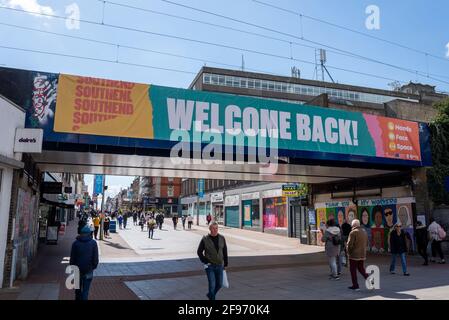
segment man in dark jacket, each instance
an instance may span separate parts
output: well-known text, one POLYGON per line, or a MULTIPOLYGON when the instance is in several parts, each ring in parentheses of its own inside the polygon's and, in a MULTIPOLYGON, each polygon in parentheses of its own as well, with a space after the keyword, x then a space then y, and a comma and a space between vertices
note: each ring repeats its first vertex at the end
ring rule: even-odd
POLYGON ((224 237, 218 233, 218 223, 212 222, 209 227, 210 233, 209 235, 203 237, 198 248, 197 253, 201 261, 204 265, 208 280, 208 287, 209 291, 207 297, 211 300, 215 300, 216 294, 222 286, 223 280, 223 270, 227 267, 228 263, 227 245, 224 237))
POLYGON ((347 266, 348 266, 349 262, 348 261, 348 256, 346 247, 350 232, 352 231, 352 227, 351 226, 347 221, 348 220, 344 219, 344 223, 341 225, 342 237, 342 244, 344 252, 345 261, 344 265, 347 266))
POLYGON ((418 252, 424 259, 424 261, 423 265, 428 265, 428 257, 427 253, 428 239, 428 235, 426 226, 423 225, 421 221, 417 221, 416 232, 416 236, 418 252))
POLYGON ((93 278, 93 272, 97 267, 99 262, 98 253, 98 249, 96 241, 92 239, 90 227, 85 225, 81 230, 80 236, 78 236, 76 240, 72 245, 70 257, 70 265, 74 265, 78 267, 80 274, 80 280, 79 289, 75 289, 75 294, 76 300, 88 300, 89 289, 93 278))
POLYGON ((406 237, 405 232, 401 230, 402 226, 400 222, 399 222, 394 225, 393 230, 389 235, 389 246, 391 251, 392 257, 390 268, 390 273, 393 274, 395 273, 395 268, 396 256, 399 255, 401 259, 402 268, 404 276, 408 276, 411 274, 407 273, 406 254, 407 250, 406 237))

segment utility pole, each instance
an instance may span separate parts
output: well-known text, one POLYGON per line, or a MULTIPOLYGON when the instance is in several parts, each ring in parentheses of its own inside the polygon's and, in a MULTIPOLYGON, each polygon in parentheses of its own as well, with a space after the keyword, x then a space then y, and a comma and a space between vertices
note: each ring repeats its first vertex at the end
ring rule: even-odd
POLYGON ((104 220, 103 209, 104 199, 105 181, 105 176, 103 176, 102 182, 102 199, 101 203, 100 220, 100 240, 104 240, 104 220))
POLYGON ((199 224, 199 206, 200 202, 199 201, 199 196, 197 192, 197 201, 196 205, 197 203, 196 209, 197 207, 197 227, 199 224))

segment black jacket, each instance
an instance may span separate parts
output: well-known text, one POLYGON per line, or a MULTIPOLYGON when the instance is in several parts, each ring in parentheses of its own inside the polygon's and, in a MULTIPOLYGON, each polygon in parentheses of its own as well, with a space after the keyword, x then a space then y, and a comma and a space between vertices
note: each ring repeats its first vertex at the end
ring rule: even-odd
POLYGON ((404 231, 401 230, 401 232, 399 236, 395 230, 393 230, 390 234, 390 249, 392 254, 399 254, 407 252, 406 236, 404 231))
POLYGON ((81 235, 83 236, 78 236, 76 240, 72 245, 70 257, 70 265, 75 265, 79 268, 81 275, 83 275, 91 272, 97 268, 99 262, 98 255, 98 249, 96 241, 92 239, 89 235, 81 235))
POLYGON ((419 228, 419 226, 416 230, 416 238, 418 247, 422 248, 426 248, 428 243, 428 236, 427 229, 428 228, 424 227, 419 228))
POLYGON ((341 227, 342 231, 342 235, 347 238, 349 235, 352 229, 352 228, 350 224, 345 222, 346 223, 343 223, 341 227))

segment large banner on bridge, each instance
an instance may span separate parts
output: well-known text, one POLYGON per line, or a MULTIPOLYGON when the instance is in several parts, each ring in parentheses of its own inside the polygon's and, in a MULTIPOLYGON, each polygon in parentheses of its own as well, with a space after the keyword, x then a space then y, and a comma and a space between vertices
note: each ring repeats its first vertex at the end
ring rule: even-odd
POLYGON ((59 78, 54 129, 57 132, 75 133, 84 134, 152 139, 154 135, 151 103, 148 97, 149 85, 85 77, 74 76, 61 74, 59 78))
POLYGON ((54 128, 55 132, 175 141, 188 137, 191 142, 212 143, 220 145, 260 146, 265 145, 285 150, 306 151, 389 158, 414 161, 420 161, 421 157, 418 122, 408 121, 355 112, 304 105, 266 99, 181 89, 60 74, 59 80, 54 128))

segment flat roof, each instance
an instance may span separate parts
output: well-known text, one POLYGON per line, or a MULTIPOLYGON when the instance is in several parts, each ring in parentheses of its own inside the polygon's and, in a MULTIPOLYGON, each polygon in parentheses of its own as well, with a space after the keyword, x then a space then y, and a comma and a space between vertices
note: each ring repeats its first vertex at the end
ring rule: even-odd
POLYGON ((237 70, 219 68, 203 66, 195 77, 188 89, 192 89, 203 73, 213 73, 232 76, 237 76, 265 80, 278 81, 296 84, 300 84, 313 86, 355 91, 359 92, 390 96, 409 99, 419 100, 421 96, 414 94, 406 93, 395 91, 372 88, 359 86, 321 81, 311 80, 292 77, 259 73, 237 70))

